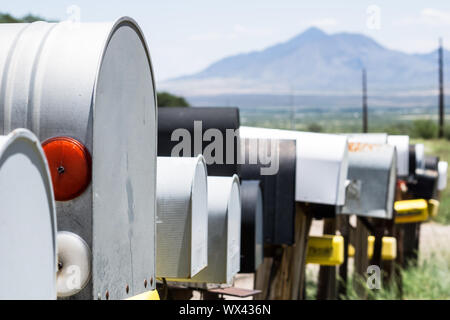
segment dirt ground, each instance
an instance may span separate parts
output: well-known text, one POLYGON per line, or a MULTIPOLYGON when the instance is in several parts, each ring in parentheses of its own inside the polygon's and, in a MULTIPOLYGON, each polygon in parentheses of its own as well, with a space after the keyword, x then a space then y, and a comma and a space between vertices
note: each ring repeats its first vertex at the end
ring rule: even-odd
POLYGON ((420 259, 425 259, 429 258, 432 253, 442 253, 450 250, 450 225, 444 225, 434 222, 430 222, 422 224, 421 228, 419 249, 419 253, 420 259))

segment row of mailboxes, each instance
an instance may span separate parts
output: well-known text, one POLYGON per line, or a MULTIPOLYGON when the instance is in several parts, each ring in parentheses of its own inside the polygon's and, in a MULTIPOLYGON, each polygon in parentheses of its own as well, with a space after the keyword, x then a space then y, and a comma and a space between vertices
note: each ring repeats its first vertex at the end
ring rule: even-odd
MULTIPOLYGON (((159 110, 157 119, 154 79, 149 54, 144 37, 135 22, 126 17, 112 24, 37 23, 1 25, 0 70, 4 92, 0 104, 0 133, 11 134, 0 140, 1 159, 9 159, 19 153, 14 163, 24 165, 20 170, 8 161, 0 162, 0 207, 5 208, 19 202, 5 184, 28 191, 28 204, 40 209, 40 222, 34 225, 45 244, 33 239, 33 235, 11 219, 6 227, 20 230, 17 236, 41 246, 30 254, 46 255, 46 276, 59 269, 57 283, 47 282, 48 297, 55 296, 55 285, 60 297, 122 299, 154 289, 157 277, 175 281, 205 283, 229 283, 239 270, 253 272, 262 261, 263 245, 294 244, 295 202, 308 203, 319 215, 352 214, 387 219, 391 219, 396 178, 414 174, 410 190, 422 195, 422 191, 445 187, 447 164, 424 156, 423 146, 409 147, 409 137, 380 134, 358 135, 335 135, 240 126, 238 108, 168 108, 159 110), (74 287, 67 285, 73 265, 79 267, 79 285, 74 287), (20 126, 31 130, 43 145, 28 131, 12 131, 20 126), (19 162, 28 157, 35 166, 19 162), (13 174, 19 174, 23 177, 12 183, 13 174), (55 249, 57 239, 60 244, 57 255, 55 249)), ((10 256, 9 270, 26 253, 17 248, 17 256, 10 256)), ((0 279, 10 287, 14 285, 10 279, 0 279)), ((17 266, 13 271, 19 273, 24 270, 17 266)))
POLYGON ((189 157, 158 157, 157 200, 157 216, 156 223, 157 235, 156 276, 170 281, 185 282, 214 283, 230 283, 232 278, 239 271, 240 265, 241 208, 239 180, 236 175, 230 177, 208 176, 206 164, 202 155, 195 158, 189 157))
MULTIPOLYGON (((395 186, 397 176, 403 175, 408 171, 407 162, 409 137, 402 136, 372 135, 369 140, 379 143, 354 143, 348 144, 346 136, 310 133, 260 128, 240 127, 238 132, 233 138, 239 137, 240 145, 236 150, 234 144, 232 149, 223 148, 223 159, 231 149, 233 158, 238 150, 237 165, 233 169, 240 175, 243 183, 249 180, 258 180, 261 185, 263 218, 261 222, 254 215, 249 219, 250 223, 249 243, 242 243, 242 265, 246 265, 248 259, 250 267, 244 269, 250 272, 258 266, 261 245, 255 236, 262 225, 264 244, 292 244, 294 219, 294 203, 300 201, 314 205, 335 208, 335 213, 360 215, 388 219, 392 217, 395 186), (272 159, 277 159, 276 172, 264 174, 262 170, 270 168, 270 164, 258 157, 261 155, 271 155, 272 159), (359 181, 357 194, 349 193, 347 179, 359 181), (401 161, 397 159, 396 148, 401 151, 401 161), (318 144, 324 148, 317 148, 318 144)), ((177 126, 189 132, 190 144, 198 143, 192 138, 195 122, 209 124, 200 131, 200 137, 211 128, 210 119, 218 119, 225 114, 236 115, 237 111, 233 108, 218 109, 216 117, 212 108, 164 109, 160 116, 160 121, 164 118, 168 123, 170 118, 177 119, 176 126, 160 123, 164 133, 159 136, 159 146, 164 150, 164 154, 171 154, 176 145, 173 141, 180 143, 179 135, 173 136, 177 126), (172 151, 167 148, 167 139, 173 140, 171 144, 172 151)), ((224 136, 228 130, 235 130, 238 120, 229 121, 219 130, 224 136)), ((210 162, 209 166, 215 166, 217 171, 227 164, 210 162)), ((200 152, 204 152, 208 144, 201 140, 200 152)), ((358 140, 358 136, 351 136, 349 140, 358 140)), ((250 211, 257 212, 253 204, 250 211)), ((193 155, 192 149, 188 155, 193 155)))

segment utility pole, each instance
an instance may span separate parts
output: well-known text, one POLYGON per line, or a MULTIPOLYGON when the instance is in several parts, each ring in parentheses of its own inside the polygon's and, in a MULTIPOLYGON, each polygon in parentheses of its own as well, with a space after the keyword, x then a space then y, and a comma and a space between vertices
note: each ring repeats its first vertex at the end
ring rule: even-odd
POLYGON ((442 38, 440 38, 439 41, 438 60, 439 58, 439 135, 438 133, 439 138, 443 138, 444 136, 444 111, 445 113, 444 106, 444 89, 443 80, 444 82, 443 75, 443 53, 442 38))
POLYGON ((290 127, 291 125, 291 130, 295 130, 295 113, 294 98, 294 94, 292 86, 291 87, 290 102, 291 106, 290 123, 291 121, 290 127))
POLYGON ((367 82, 366 71, 364 67, 362 70, 362 83, 363 97, 362 95, 363 101, 362 100, 363 106, 362 115, 363 125, 363 133, 367 133, 368 131, 368 116, 367 97, 367 82))

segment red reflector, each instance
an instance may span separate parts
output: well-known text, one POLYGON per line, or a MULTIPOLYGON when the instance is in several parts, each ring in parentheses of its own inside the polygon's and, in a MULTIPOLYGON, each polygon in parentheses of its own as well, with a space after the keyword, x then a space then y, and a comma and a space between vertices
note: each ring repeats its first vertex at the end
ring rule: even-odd
POLYGON ((72 138, 63 136, 51 138, 43 142, 42 146, 47 158, 48 163, 52 178, 55 200, 60 201, 67 201, 75 198, 81 194, 87 187, 91 180, 91 158, 88 150, 82 143, 72 138))

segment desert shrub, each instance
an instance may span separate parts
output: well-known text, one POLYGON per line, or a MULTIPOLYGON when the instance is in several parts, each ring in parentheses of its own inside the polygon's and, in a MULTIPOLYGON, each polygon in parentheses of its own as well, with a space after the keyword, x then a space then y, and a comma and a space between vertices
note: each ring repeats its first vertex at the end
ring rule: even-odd
POLYGON ((431 139, 436 137, 437 136, 437 132, 438 130, 437 125, 434 121, 428 120, 417 120, 413 122, 411 133, 411 136, 416 138, 431 139))

